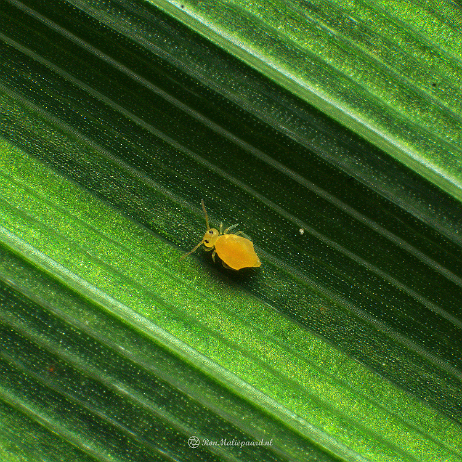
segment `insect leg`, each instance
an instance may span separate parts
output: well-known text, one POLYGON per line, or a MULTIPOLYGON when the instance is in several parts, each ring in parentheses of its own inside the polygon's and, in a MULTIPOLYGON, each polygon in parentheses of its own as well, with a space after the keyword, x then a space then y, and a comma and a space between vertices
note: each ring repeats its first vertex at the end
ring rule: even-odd
MULTIPOLYGON (((231 230, 238 226, 240 224, 235 224, 229 227, 224 230, 223 234, 226 234, 231 230)), ((221 232, 221 229, 220 230, 221 232)))
POLYGON ((240 235, 249 240, 252 241, 252 239, 247 235, 243 232, 241 231, 239 231, 235 233, 236 236, 240 235))

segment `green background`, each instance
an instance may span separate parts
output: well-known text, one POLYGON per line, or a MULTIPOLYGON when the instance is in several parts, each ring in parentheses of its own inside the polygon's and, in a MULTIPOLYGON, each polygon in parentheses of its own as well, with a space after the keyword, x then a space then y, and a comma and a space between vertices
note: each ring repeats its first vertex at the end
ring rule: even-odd
POLYGON ((0 452, 2 460, 93 461, 209 460, 316 461, 460 461, 462 449, 461 298, 462 294, 460 152, 460 45, 456 29, 462 10, 455 3, 397 4, 390 2, 271 2, 13 1, 0 2, 0 370, 0 452), (178 259, 200 241, 205 229, 200 200, 204 199, 213 226, 237 224, 253 241, 263 267, 233 272, 212 261, 202 250, 182 261, 178 259), (187 446, 189 437, 197 435, 202 445, 194 449, 187 446), (242 445, 204 444, 223 439, 246 443, 242 445))

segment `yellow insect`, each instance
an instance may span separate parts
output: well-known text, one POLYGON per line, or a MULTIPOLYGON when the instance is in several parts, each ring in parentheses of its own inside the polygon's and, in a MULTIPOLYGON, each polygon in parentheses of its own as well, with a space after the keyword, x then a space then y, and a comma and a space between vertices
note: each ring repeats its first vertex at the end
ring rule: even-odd
POLYGON ((223 226, 220 222, 220 231, 214 228, 210 228, 208 217, 203 199, 201 203, 205 216, 207 230, 204 235, 200 243, 194 247, 191 251, 181 257, 181 259, 189 255, 198 249, 203 243, 206 251, 213 251, 212 256, 213 261, 215 262, 215 255, 217 254, 226 268, 237 270, 248 267, 260 267, 261 263, 254 249, 253 244, 250 240, 239 235, 244 233, 240 232, 233 234, 227 233, 238 224, 228 227, 223 231, 223 226))

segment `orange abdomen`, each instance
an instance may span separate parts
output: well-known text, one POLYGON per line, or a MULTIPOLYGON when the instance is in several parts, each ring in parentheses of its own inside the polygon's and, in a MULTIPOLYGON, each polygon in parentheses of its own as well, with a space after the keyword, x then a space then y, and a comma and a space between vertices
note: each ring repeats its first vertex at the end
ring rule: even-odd
POLYGON ((219 236, 215 244, 215 249, 219 257, 226 265, 235 270, 238 270, 247 267, 258 267, 262 265, 254 249, 253 244, 249 239, 232 234, 225 234, 219 236))

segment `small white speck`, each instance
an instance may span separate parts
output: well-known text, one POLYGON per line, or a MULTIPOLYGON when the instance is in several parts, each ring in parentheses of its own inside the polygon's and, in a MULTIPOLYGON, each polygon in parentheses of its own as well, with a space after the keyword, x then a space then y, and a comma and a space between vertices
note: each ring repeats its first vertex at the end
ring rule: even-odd
POLYGON ((303 228, 300 228, 299 231, 300 235, 303 235, 305 231, 303 228))

